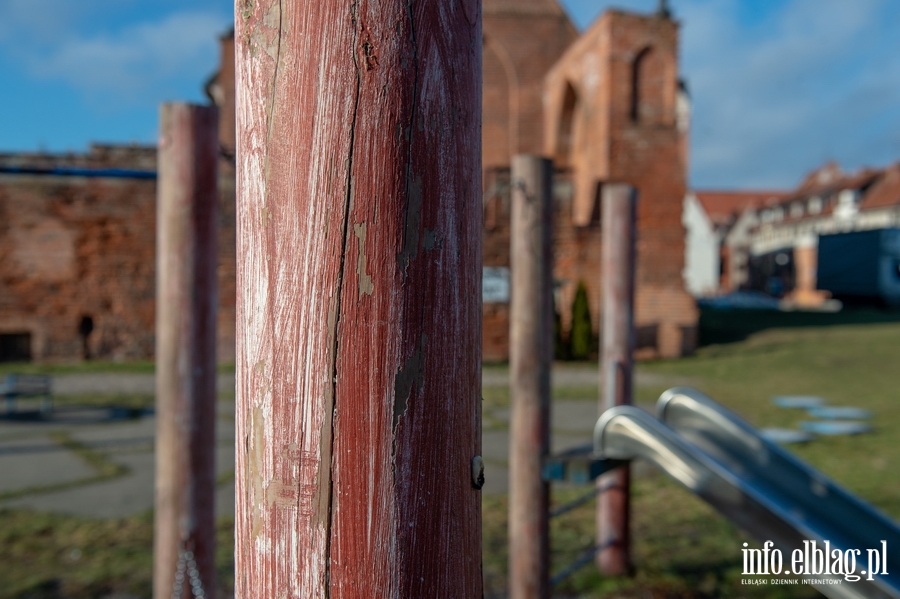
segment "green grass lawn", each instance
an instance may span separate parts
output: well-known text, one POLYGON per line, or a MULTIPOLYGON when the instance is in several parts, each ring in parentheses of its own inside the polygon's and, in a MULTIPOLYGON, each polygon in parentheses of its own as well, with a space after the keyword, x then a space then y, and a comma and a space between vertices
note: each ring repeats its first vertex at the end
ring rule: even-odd
POLYGON ((685 376, 697 380, 700 389, 741 415, 755 426, 795 426, 797 422, 809 418, 805 412, 774 407, 770 400, 773 395, 820 395, 831 405, 862 407, 873 411, 875 431, 869 434, 849 437, 820 438, 806 445, 792 446, 791 451, 895 518, 900 520, 900 477, 896 476, 900 453, 900 388, 900 323, 766 331, 738 344, 707 347, 688 359, 648 364, 642 367, 653 373, 685 376))
MULTIPOLYGON (((155 363, 151 360, 111 361, 107 360, 88 360, 86 361, 66 361, 39 363, 27 362, 0 362, 0 377, 9 373, 36 374, 78 374, 101 373, 155 373, 155 363)), ((217 373, 233 373, 235 369, 234 363, 221 363, 217 365, 217 373)))
POLYGON ((11 373, 34 374, 73 374, 96 373, 153 373, 155 369, 154 362, 149 360, 127 361, 119 362, 103 360, 37 363, 27 362, 6 362, 0 363, 0 375, 11 373))
MULTIPOLYGON (((153 518, 151 512, 131 518, 102 520, 16 510, 0 510, 0 596, 4 599, 94 599, 107 596, 133 596, 147 599, 151 598, 153 518)), ((217 524, 217 567, 219 599, 233 595, 233 519, 224 517, 217 524)))
MULTIPOLYGON (((900 477, 896 477, 896 464, 900 463, 900 365, 900 323, 819 328, 768 330, 739 343, 702 348, 694 357, 639 364, 638 370, 662 378, 684 378, 758 427, 773 426, 792 427, 808 417, 804 411, 782 409, 770 404, 773 395, 821 395, 832 405, 858 406, 874 411, 874 433, 849 437, 819 438, 807 444, 790 446, 791 451, 894 518, 900 521, 900 477)), ((634 479, 632 509, 634 577, 625 579, 602 579, 591 564, 580 570, 555 589, 558 597, 624 598, 662 597, 671 598, 801 598, 822 596, 809 586, 741 586, 741 543, 754 540, 662 474, 634 479)), ((487 590, 495 596, 506 587, 506 497, 484 498, 485 578, 487 590)), ((552 535, 554 554, 552 571, 557 572, 593 543, 594 502, 553 521, 552 535)), ((555 389, 555 398, 596 400, 596 389, 555 389)), ((636 402, 653 403, 666 386, 636 386, 636 402)), ((496 407, 509 399, 506 390, 486 390, 485 405, 496 407)), ((554 489, 554 503, 562 503, 579 494, 573 489, 554 489)))
MULTIPOLYGON (((794 426, 805 414, 775 407, 769 402, 772 395, 811 394, 824 396, 830 404, 863 407, 875 412, 875 432, 854 437, 821 438, 803 446, 792 446, 790 450, 893 517, 900 520, 900 478, 896 475, 900 452, 900 323, 764 331, 736 344, 705 347, 692 358, 639 364, 639 371, 658 375, 659 380, 683 377, 757 426, 794 426)), ((633 486, 633 552, 636 575, 625 579, 602 579, 589 564, 555 589, 558 597, 610 598, 803 598, 820 596, 810 587, 751 587, 741 585, 741 543, 752 539, 663 475, 637 476, 633 486)), ((103 522, 70 517, 0 509, 0 599, 91 598, 114 592, 127 592, 139 597, 150 597, 152 519, 147 516, 103 522)), ((486 597, 496 596, 506 588, 506 496, 484 495, 484 568, 486 597)), ((592 502, 553 521, 554 573, 593 543, 594 519, 592 502)), ((226 597, 232 585, 232 520, 220 521, 218 562, 222 589, 226 597)), ((484 392, 486 411, 508 405, 508 390, 491 387, 484 392)), ((558 389, 557 397, 596 399, 596 388, 558 389)), ((652 402, 665 388, 661 385, 636 387, 636 401, 652 402)), ((554 503, 562 503, 581 493, 582 489, 554 489, 554 503)), ((503 420, 485 421, 486 427, 505 427, 503 420)))

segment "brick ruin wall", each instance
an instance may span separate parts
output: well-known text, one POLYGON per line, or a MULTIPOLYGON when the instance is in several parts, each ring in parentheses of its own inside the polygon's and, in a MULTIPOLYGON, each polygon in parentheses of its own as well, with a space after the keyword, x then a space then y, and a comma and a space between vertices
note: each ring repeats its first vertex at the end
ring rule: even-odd
MULTIPOLYGON (((95 324, 88 343, 92 357, 113 359, 152 358, 155 274, 155 182, 149 181, 0 175, 0 333, 31 332, 35 359, 76 359, 83 356, 78 324, 89 315, 95 324)), ((606 124, 594 130, 605 146, 598 156, 613 156, 609 178, 636 184, 643 199, 640 204, 638 285, 636 297, 641 356, 678 355, 691 351, 696 338, 696 308, 681 283, 684 235, 680 217, 685 184, 684 143, 670 127, 636 127, 628 121, 628 87, 621 84, 604 109, 619 107, 606 124)), ((485 199, 484 265, 509 267, 508 165, 512 153, 541 152, 545 133, 542 99, 544 76, 579 36, 563 12, 555 10, 522 11, 517 3, 485 2, 484 109, 483 147, 485 199)), ((222 37, 220 72, 207 88, 221 112, 220 138, 224 156, 220 164, 219 362, 233 362, 235 331, 235 233, 233 37, 222 37)), ((600 334, 600 224, 597 218, 577 226, 572 219, 575 192, 571 169, 558 174, 555 186, 555 277, 558 281, 557 302, 565 335, 571 325, 571 308, 578 282, 586 284, 594 332, 600 334)), ((155 169, 155 149, 95 145, 87 155, 0 156, 0 164, 155 169)), ((484 358, 491 362, 508 358, 508 303, 484 304, 484 358)), ((648 35, 647 20, 617 13, 618 47, 634 45, 637 38, 648 35)), ((650 36, 677 36, 674 30, 650 31, 650 36)))
POLYGON ((90 356, 121 360, 152 357, 154 345, 155 278, 155 256, 154 251, 156 198, 154 182, 143 180, 4 175, 0 181, 0 334, 30 334, 31 359, 42 360, 82 358, 83 344, 80 329, 83 318, 91 318, 94 330, 87 336, 90 356))
MULTIPOLYGON (((684 292, 680 271, 684 256, 684 240, 654 229, 654 224, 663 223, 666 229, 671 228, 671 214, 651 212, 639 215, 638 250, 640 263, 636 277, 635 311, 637 356, 642 359, 688 355, 695 349, 697 341, 697 312, 694 300, 684 292), (677 269, 677 280, 673 280, 669 273, 677 269)), ((560 317, 563 340, 567 340, 571 329, 573 304, 578 284, 583 283, 586 289, 593 333, 599 339, 601 334, 602 294, 602 245, 601 222, 595 218, 587 226, 574 226, 571 220, 574 188, 569 172, 556 172, 554 178, 553 242, 554 254, 555 308, 560 317)), ((489 198, 485 205, 484 262, 486 266, 510 267, 510 200, 508 187, 500 185, 500 191, 489 198)), ((505 302, 484 303, 483 314, 483 355, 486 362, 505 362, 509 355, 509 304, 505 302)))
MULTIPOLYGON (((568 173, 557 172, 554 177, 553 241, 554 255, 555 309, 560 316, 563 338, 567 340, 571 327, 573 301, 578 284, 583 283, 587 290, 591 323, 595 334, 599 335, 599 318, 601 306, 601 290, 600 277, 602 240, 599 221, 583 228, 571 226, 573 187, 568 173)), ((483 255, 485 266, 510 267, 510 197, 508 185, 508 172, 499 174, 500 184, 496 186, 497 192, 487 200, 486 207, 483 255)), ((505 302, 484 303, 483 316, 483 355, 486 362, 499 362, 507 360, 509 355, 509 304, 505 302)))
POLYGON ((610 116, 609 177, 611 181, 630 183, 638 189, 638 260, 636 278, 635 316, 637 325, 646 337, 656 337, 656 352, 645 350, 647 356, 673 357, 688 354, 696 347, 698 312, 694 301, 684 288, 685 233, 681 218, 687 187, 686 129, 680 129, 676 109, 678 24, 669 19, 611 11, 603 16, 610 40, 608 112, 610 116), (639 77, 633 75, 636 61, 641 61, 639 77), (640 102, 632 102, 636 94, 640 102), (636 80, 637 87, 628 84, 636 80))
MULTIPOLYGON (((0 174, 0 336, 28 339, 29 358, 42 361, 75 360, 85 358, 84 321, 90 318, 91 330, 87 337, 87 355, 92 358, 115 360, 148 359, 154 356, 155 292, 156 182, 151 179, 42 175, 0 174)), ((226 164, 220 175, 220 227, 218 360, 234 361, 234 182, 226 164)), ((155 169, 155 149, 97 146, 89 154, 44 156, 17 155, 0 157, 2 166, 105 168, 155 169)))
MULTIPOLYGON (((78 359, 84 355, 79 327, 83 317, 91 317, 94 327, 88 338, 90 357, 117 360, 153 357, 155 301, 155 235, 156 209, 155 182, 146 180, 20 175, 1 175, 0 180, 0 334, 30 333, 32 358, 38 360, 78 359)), ((558 176, 555 188, 555 278, 559 285, 557 295, 564 333, 569 331, 574 290, 580 281, 587 286, 592 323, 599 335, 601 234, 599 221, 583 228, 570 225, 572 187, 565 174, 558 176)), ((221 362, 232 361, 234 353, 234 180, 226 174, 221 178, 219 294, 220 298, 218 355, 221 362)), ((509 197, 505 191, 488 202, 484 238, 485 265, 509 267, 509 197)), ((486 303, 484 309, 484 356, 489 362, 508 358, 508 304, 486 303)), ((644 294, 638 289, 638 313, 660 312, 659 308, 679 308, 660 294, 644 294)))
MULTIPOLYGON (((676 120, 678 23, 664 18, 609 11, 574 43, 557 62, 545 79, 544 154, 554 158, 560 168, 554 187, 554 233, 556 300, 564 338, 571 327, 571 308, 579 281, 587 288, 593 331, 598 337, 601 308, 601 226, 598 188, 605 182, 629 183, 638 190, 638 267, 636 275, 635 315, 639 358, 672 357, 691 353, 697 343, 697 308, 684 287, 683 277, 685 232, 680 218, 686 189, 687 133, 676 120)), ((486 266, 509 266, 509 225, 508 168, 486 169, 484 257, 486 266)), ((508 304, 492 303, 484 307, 484 355, 486 360, 501 361, 508 357, 508 304)), ((486 73, 485 87, 491 86, 486 73)))
POLYGON ((563 11, 552 3, 538 10, 528 11, 519 6, 520 2, 503 2, 495 0, 484 3, 483 88, 482 162, 485 170, 508 167, 511 156, 520 153, 541 153, 543 145, 543 77, 578 35, 577 31, 563 11))

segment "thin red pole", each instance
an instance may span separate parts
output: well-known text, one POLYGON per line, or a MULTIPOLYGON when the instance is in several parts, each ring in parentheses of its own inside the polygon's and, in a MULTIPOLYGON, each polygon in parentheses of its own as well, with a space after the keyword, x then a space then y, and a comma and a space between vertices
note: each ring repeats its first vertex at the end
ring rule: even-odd
POLYGON ((217 266, 217 205, 218 117, 216 108, 176 103, 161 106, 161 130, 158 154, 156 366, 157 421, 154 562, 154 598, 192 597, 192 585, 203 590, 205 598, 215 597, 215 480, 214 457, 215 446, 217 266))
MULTIPOLYGON (((603 298, 601 376, 601 412, 614 406, 632 404, 632 381, 634 338, 634 302, 636 247, 637 195, 634 188, 623 184, 613 184, 602 187, 602 282, 603 298)), ((600 491, 597 510, 597 564, 602 574, 609 575, 625 575, 631 572, 629 522, 630 516, 629 469, 627 465, 600 476, 597 482, 600 491)))
POLYGON ((481 294, 481 183, 480 179, 481 13, 479 0, 437 2, 320 0, 315 2, 240 0, 236 3, 238 292, 237 343, 236 597, 243 599, 270 598, 481 597, 480 448, 481 294))
POLYGON ((518 155, 512 161, 510 360, 511 423, 509 536, 510 542, 510 599, 541 599, 549 596, 548 570, 549 552, 549 531, 548 522, 549 488, 542 476, 542 463, 549 450, 550 418, 550 376, 553 349, 552 228, 552 162, 536 156, 518 155))

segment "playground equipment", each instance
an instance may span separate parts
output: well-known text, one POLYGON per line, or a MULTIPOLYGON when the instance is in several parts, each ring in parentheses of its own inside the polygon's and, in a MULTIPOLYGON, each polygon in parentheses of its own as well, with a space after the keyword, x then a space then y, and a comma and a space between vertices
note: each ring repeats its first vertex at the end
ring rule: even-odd
MULTIPOLYGON (((551 162, 535 156, 520 155, 513 158, 512 178, 511 259, 512 289, 510 309, 510 393, 511 397, 510 460, 510 599, 545 599, 552 586, 595 557, 602 574, 623 575, 629 571, 629 471, 624 462, 591 460, 591 447, 583 447, 559 456, 549 456, 551 336, 553 318, 552 279, 553 263, 551 237, 552 225, 551 162), (597 544, 557 576, 549 578, 549 519, 592 499, 597 494, 597 544), (585 483, 601 476, 593 492, 549 514, 549 483, 555 480, 574 480, 585 483)), ((631 403, 634 342, 634 284, 636 251, 637 193, 627 184, 607 184, 602 187, 603 257, 603 332, 601 369, 604 383, 600 410, 631 403)))
POLYGON ((828 541, 829 547, 843 552, 858 550, 856 573, 860 580, 847 580, 844 575, 804 572, 790 572, 795 577, 805 576, 820 581, 815 587, 826 596, 837 599, 900 598, 900 574, 893 553, 900 545, 900 527, 881 513, 778 446, 766 440, 749 424, 699 391, 688 388, 675 388, 663 393, 657 404, 657 418, 633 406, 617 406, 604 412, 597 422, 594 433, 595 470, 605 469, 609 460, 646 459, 718 510, 722 514, 762 542, 770 541, 784 554, 784 576, 793 568, 790 556, 795 549, 806 550, 805 542, 815 541, 820 549, 828 541), (874 575, 867 571, 867 549, 884 552, 874 575))
POLYGON ((219 154, 217 109, 177 102, 161 105, 157 218, 156 386, 157 408, 154 545, 154 599, 215 596, 215 465, 217 251, 216 230, 218 219, 217 161, 219 154))
POLYGON ((531 155, 516 155, 512 162, 511 229, 510 390, 513 401, 511 419, 509 533, 511 551, 509 565, 510 599, 540 599, 548 596, 549 527, 548 520, 549 486, 542 476, 542 460, 549 450, 550 424, 550 373, 553 343, 552 248, 552 204, 551 200, 552 164, 549 160, 531 155))

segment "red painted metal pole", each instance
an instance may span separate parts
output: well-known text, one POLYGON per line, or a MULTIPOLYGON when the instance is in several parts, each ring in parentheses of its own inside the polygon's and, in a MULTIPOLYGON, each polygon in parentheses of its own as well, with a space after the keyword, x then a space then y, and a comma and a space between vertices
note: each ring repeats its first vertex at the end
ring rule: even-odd
POLYGON ((552 162, 536 156, 517 155, 512 162, 510 360, 511 423, 509 536, 510 542, 510 599, 541 599, 549 596, 549 533, 548 520, 549 488, 542 476, 543 460, 549 450, 550 412, 550 376, 553 347, 552 244, 552 162))
POLYGON ((217 205, 218 117, 216 108, 179 103, 162 105, 158 160, 156 358, 157 421, 154 562, 154 598, 192 597, 192 586, 200 585, 206 598, 215 597, 215 517, 214 504, 215 482, 214 455, 215 445, 217 265, 217 205))
POLYGON ((476 457, 480 454, 481 270, 481 1, 450 2, 237 0, 236 6, 238 267, 237 352, 236 597, 243 599, 269 598, 476 597, 482 596, 480 497, 476 457))
MULTIPOLYGON (((633 187, 621 184, 613 184, 602 187, 602 283, 603 297, 601 375, 602 388, 601 411, 620 405, 632 403, 632 381, 634 338, 634 301, 636 250, 636 218, 637 194, 633 187)), ((623 466, 598 478, 597 484, 600 490, 597 511, 597 565, 602 573, 608 575, 625 575, 631 572, 629 524, 629 466, 623 466)))

